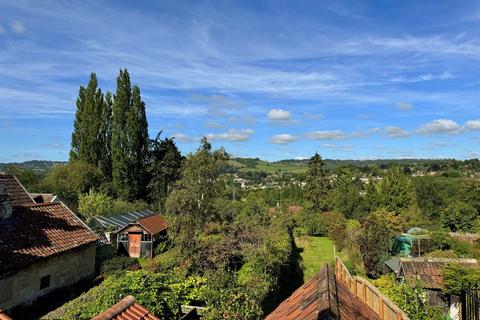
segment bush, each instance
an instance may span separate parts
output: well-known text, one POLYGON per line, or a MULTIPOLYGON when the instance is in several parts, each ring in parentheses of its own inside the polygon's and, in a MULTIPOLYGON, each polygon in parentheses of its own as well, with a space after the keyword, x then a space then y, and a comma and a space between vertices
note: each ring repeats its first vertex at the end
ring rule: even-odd
POLYGON ((105 275, 118 275, 119 273, 123 273, 123 271, 134 269, 139 269, 140 265, 137 259, 125 256, 118 256, 120 257, 115 257, 111 259, 104 262, 101 268, 101 273, 105 275))

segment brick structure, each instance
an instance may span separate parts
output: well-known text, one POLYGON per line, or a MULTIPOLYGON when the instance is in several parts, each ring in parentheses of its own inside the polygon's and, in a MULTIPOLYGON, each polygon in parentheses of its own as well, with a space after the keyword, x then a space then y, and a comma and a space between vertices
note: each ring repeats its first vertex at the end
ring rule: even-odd
POLYGON ((95 261, 95 244, 97 237, 77 216, 62 203, 50 203, 36 204, 16 178, 10 175, 0 175, 0 211, 9 212, 0 216, 0 309, 7 310, 18 305, 31 303, 38 298, 59 288, 72 285, 81 280, 94 275, 95 261))

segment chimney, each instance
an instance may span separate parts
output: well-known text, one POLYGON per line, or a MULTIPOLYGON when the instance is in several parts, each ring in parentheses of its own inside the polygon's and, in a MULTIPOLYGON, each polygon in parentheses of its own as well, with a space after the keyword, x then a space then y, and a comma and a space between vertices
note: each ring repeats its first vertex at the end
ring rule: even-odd
POLYGON ((0 220, 10 218, 12 214, 12 205, 10 200, 10 196, 8 194, 6 190, 6 185, 2 183, 0 183, 0 220))

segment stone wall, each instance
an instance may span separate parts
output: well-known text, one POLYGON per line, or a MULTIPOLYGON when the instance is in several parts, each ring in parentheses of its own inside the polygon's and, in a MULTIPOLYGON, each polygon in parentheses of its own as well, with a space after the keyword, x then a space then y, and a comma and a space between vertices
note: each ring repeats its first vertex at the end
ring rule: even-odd
POLYGON ((27 304, 31 303, 38 298, 55 290, 56 289, 72 285, 83 279, 94 276, 95 268, 95 242, 81 248, 72 250, 72 251, 41 260, 36 263, 13 274, 9 274, 5 276, 0 276, 0 309, 8 309, 21 304, 27 304), (48 287, 41 289, 42 277, 44 286, 49 281, 48 287))

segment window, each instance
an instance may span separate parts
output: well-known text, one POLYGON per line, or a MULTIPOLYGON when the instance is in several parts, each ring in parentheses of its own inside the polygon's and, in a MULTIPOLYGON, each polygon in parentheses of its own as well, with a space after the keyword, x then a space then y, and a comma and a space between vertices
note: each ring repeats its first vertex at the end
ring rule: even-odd
POLYGON ((42 290, 46 288, 50 287, 50 275, 47 275, 43 277, 40 280, 40 290, 42 290))
POLYGON ((128 234, 124 233, 122 233, 118 235, 118 241, 124 241, 124 242, 128 241, 128 234))
POLYGON ((146 233, 142 234, 142 241, 149 241, 150 243, 151 239, 151 234, 144 234, 146 233))

